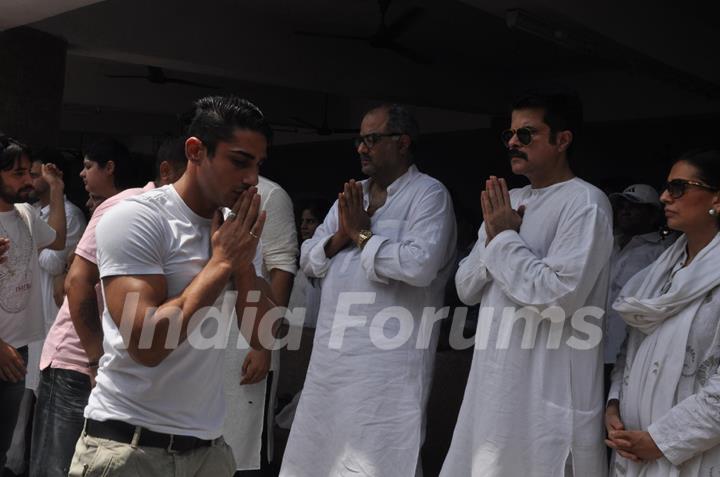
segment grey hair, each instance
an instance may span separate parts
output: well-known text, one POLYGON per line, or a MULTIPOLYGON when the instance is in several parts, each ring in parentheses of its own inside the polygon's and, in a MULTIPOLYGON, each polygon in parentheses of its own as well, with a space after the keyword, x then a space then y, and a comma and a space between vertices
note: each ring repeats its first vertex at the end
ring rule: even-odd
POLYGON ((413 142, 417 141, 419 134, 419 125, 412 112, 405 106, 397 104, 392 104, 387 106, 388 118, 388 129, 392 132, 400 132, 408 135, 413 142))
POLYGON ((420 134, 419 125, 412 111, 407 107, 400 104, 393 103, 391 104, 384 104, 375 109, 380 110, 385 110, 388 116, 387 127, 387 132, 407 134, 411 140, 410 149, 413 153, 420 134))

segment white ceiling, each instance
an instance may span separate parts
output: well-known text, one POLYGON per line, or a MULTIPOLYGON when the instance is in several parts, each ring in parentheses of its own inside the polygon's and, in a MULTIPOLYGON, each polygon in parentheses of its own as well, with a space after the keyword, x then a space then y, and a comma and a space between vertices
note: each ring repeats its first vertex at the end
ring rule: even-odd
MULTIPOLYGON (((366 42, 297 36, 299 30, 370 36, 380 20, 376 0, 109 0, 99 3, 76 0, 0 0, 0 26, 34 22, 30 26, 65 38, 69 41, 64 124, 77 128, 133 127, 127 117, 145 117, 134 124, 165 124, 195 98, 211 90, 179 85, 158 85, 142 80, 110 80, 105 74, 146 74, 145 65, 162 66, 168 75, 214 85, 255 100, 276 123, 291 124, 293 116, 320 124, 322 99, 329 94, 328 116, 332 127, 355 127, 364 108, 379 100, 395 100, 420 106, 424 122, 432 130, 487 128, 491 117, 504 114, 508 100, 519 90, 542 82, 560 82, 579 89, 591 121, 720 113, 720 101, 690 91, 686 84, 720 82, 720 63, 716 59, 717 22, 708 20, 719 8, 708 2, 706 11, 667 2, 579 2, 575 0, 515 0, 393 0, 386 17, 390 23, 415 6, 425 12, 398 40, 402 45, 433 58, 433 65, 420 65, 387 50, 373 48, 366 42), (591 58, 505 26, 506 9, 519 7, 556 26, 578 32, 585 40, 602 47, 604 59, 591 58)), ((285 136, 292 141, 325 138, 305 134, 285 136)))

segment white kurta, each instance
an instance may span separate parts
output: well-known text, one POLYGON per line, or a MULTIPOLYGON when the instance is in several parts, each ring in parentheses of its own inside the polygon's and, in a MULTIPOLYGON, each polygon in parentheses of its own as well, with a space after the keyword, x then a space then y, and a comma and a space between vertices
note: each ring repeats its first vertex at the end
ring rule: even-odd
POLYGON ((602 319, 586 318, 582 324, 570 319, 575 311, 585 306, 595 306, 604 309, 608 283, 608 262, 613 244, 611 208, 603 193, 581 179, 576 178, 541 189, 523 188, 510 191, 512 206, 526 205, 526 209, 520 231, 503 231, 486 246, 485 226, 481 225, 476 245, 470 255, 462 261, 456 276, 459 297, 466 304, 481 304, 474 357, 452 442, 440 476, 506 477, 517 476, 559 477, 565 475, 565 464, 570 455, 575 477, 605 476, 606 469, 603 427, 602 319), (536 307, 537 311, 528 313, 527 321, 520 320, 505 338, 499 336, 505 307, 516 310, 527 306, 536 307), (539 315, 553 306, 561 307, 567 318, 562 325, 562 339, 548 347, 548 338, 554 338, 550 322, 539 315), (523 332, 538 326, 535 345, 522 346, 523 332))
MULTIPOLYGON (((641 467, 615 455, 612 470, 612 476, 683 477, 716 477, 720 474, 720 324, 718 317, 720 306, 720 290, 716 287, 709 291, 697 310, 690 326, 680 375, 671 408, 666 414, 654 420, 646 429, 665 456, 658 461, 651 461, 641 467)), ((636 355, 645 340, 651 336, 631 327, 626 344, 613 370, 611 391, 608 399, 619 399, 622 406, 630 381, 630 373, 635 370, 636 355)), ((663 322, 655 333, 661 332, 663 327, 673 324, 674 317, 663 322)), ((630 423, 624 420, 627 429, 639 429, 630 423)), ((665 368, 670 364, 661 363, 665 368)), ((679 262, 686 260, 684 255, 679 262)))
MULTIPOLYGON (((337 202, 314 235, 302 244, 301 265, 308 276, 323 277, 320 309, 310 364, 284 457, 280 475, 284 477, 305 477, 359 475, 367 477, 415 476, 424 432, 424 411, 430 387, 437 335, 436 330, 423 335, 429 346, 416 347, 424 306, 442 308, 444 290, 453 262, 456 236, 454 212, 449 194, 442 184, 413 167, 389 186, 386 203, 371 216, 372 237, 362 251, 351 245, 328 260, 323 247, 338 228, 337 202), (411 314, 412 329, 407 340, 381 349, 373 343, 384 343, 376 337, 382 332, 389 339, 399 334, 399 320, 373 321, 379 311, 389 306, 402 307, 411 314), (364 297, 341 295, 346 292, 369 293, 364 297), (347 306, 374 297, 373 303, 347 306), (342 335, 342 344, 330 339, 342 335)), ((367 208, 369 181, 363 181, 365 204, 367 208)))
POLYGON ((658 231, 633 237, 621 250, 616 242, 610 261, 610 284, 606 309, 604 356, 605 363, 614 363, 627 334, 627 326, 621 316, 612 308, 612 304, 618 296, 619 292, 632 276, 651 264, 673 241, 672 237, 663 239, 658 231))
MULTIPOLYGON (((54 298, 54 280, 56 276, 64 273, 69 255, 73 252, 81 237, 87 224, 83 212, 65 197, 64 201, 66 220, 66 247, 62 250, 57 250, 44 249, 40 252, 38 257, 40 268, 40 282, 43 300, 43 314, 45 325, 45 335, 54 322, 59 310, 54 298)), ((39 365, 44 341, 44 339, 28 344, 28 362, 26 380, 26 388, 36 391, 39 381, 40 374, 39 365)), ((39 209, 41 217, 46 223, 49 217, 50 209, 49 205, 39 209)))
MULTIPOLYGON (((266 433, 267 459, 273 461, 273 412, 279 375, 279 349, 272 352, 270 371, 274 374, 269 395, 268 408, 270 412, 266 416, 267 378, 255 384, 239 385, 242 375, 242 366, 249 351, 249 345, 239 350, 236 345, 239 337, 239 329, 233 326, 230 331, 229 344, 225 357, 225 387, 226 415, 224 433, 225 440, 233 450, 237 470, 256 470, 261 468, 262 432, 265 423, 266 433)), ((253 264, 258 275, 270 282, 270 270, 277 269, 292 273, 296 272, 297 243, 296 230, 292 201, 288 195, 278 184, 263 177, 259 177, 258 192, 261 197, 261 209, 267 211, 267 217, 258 246, 253 264)))

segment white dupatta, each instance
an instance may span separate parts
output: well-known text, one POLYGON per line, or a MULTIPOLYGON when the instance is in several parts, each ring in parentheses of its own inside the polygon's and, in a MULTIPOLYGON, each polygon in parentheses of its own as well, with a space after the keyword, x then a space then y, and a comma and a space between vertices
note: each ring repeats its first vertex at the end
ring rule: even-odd
MULTIPOLYGON (((682 371, 690 329, 698 310, 709 292, 720 284, 720 233, 707 246, 703 248, 689 265, 679 268, 686 255, 687 238, 683 235, 650 266, 633 277, 623 288, 613 306, 628 324, 646 335, 631 357, 628 349, 628 360, 624 374, 626 381, 620 403, 621 416, 626 429, 647 431, 648 427, 667 413, 675 404, 675 395, 682 371)), ((679 475, 679 471, 665 457, 653 462, 637 464, 626 460, 628 476, 670 476, 679 475)))

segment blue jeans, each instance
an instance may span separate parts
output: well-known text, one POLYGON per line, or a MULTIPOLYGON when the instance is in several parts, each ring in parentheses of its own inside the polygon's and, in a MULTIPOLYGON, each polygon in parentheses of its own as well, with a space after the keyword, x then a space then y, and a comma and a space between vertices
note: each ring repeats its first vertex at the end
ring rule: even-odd
MULTIPOLYGON (((10 446, 14 432, 20 406, 25 390, 25 378, 16 383, 0 380, 0 477, 3 473, 3 470, 6 459, 6 454, 10 446)), ((17 349, 26 364, 28 359, 28 350, 26 346, 17 349)))
POLYGON ((42 371, 39 386, 33 426, 29 475, 36 477, 67 477, 76 445, 83 429, 84 419, 83 415, 91 389, 89 376, 75 371, 48 367, 42 371))

